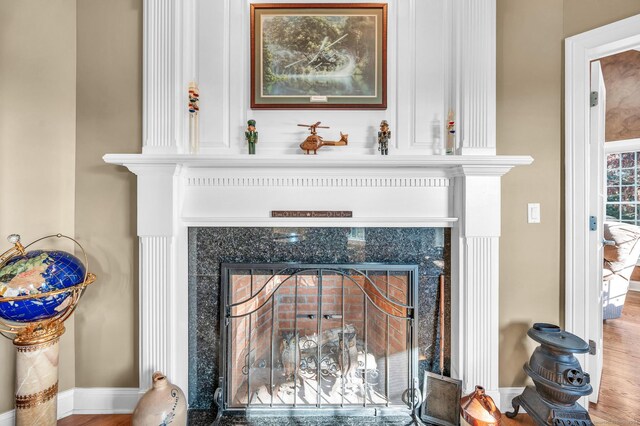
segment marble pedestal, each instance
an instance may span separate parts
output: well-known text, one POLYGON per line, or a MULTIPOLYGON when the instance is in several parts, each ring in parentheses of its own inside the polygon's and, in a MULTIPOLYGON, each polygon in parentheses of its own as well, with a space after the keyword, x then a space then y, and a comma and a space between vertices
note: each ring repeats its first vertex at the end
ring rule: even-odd
POLYGON ((58 366, 59 358, 59 336, 49 341, 32 345, 22 345, 16 344, 17 353, 16 360, 16 393, 15 397, 16 417, 16 426, 27 426, 36 425, 43 426, 56 425, 57 421, 58 366))

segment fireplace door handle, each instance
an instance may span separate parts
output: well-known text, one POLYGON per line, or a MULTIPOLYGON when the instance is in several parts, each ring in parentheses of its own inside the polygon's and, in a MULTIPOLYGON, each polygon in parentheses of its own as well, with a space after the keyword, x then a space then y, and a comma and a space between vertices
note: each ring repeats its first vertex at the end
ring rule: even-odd
MULTIPOLYGON (((342 319, 342 315, 338 314, 327 314, 323 315, 323 318, 328 320, 335 319, 342 319)), ((297 318, 306 319, 316 319, 316 315, 314 314, 299 314, 298 313, 297 318)))
POLYGON ((324 318, 328 320, 333 319, 342 319, 343 317, 342 315, 338 314, 327 314, 323 316, 325 317, 324 318))
POLYGON ((316 317, 316 315, 314 314, 299 314, 295 317, 303 319, 315 319, 316 317))

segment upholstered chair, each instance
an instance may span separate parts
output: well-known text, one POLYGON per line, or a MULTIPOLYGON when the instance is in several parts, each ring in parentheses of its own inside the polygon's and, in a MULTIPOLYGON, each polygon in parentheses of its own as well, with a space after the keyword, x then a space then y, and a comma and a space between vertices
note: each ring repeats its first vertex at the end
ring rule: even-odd
POLYGON ((603 279, 603 319, 613 319, 621 316, 631 275, 640 255, 640 227, 628 224, 615 222, 604 222, 604 238, 607 243, 604 248, 603 279))

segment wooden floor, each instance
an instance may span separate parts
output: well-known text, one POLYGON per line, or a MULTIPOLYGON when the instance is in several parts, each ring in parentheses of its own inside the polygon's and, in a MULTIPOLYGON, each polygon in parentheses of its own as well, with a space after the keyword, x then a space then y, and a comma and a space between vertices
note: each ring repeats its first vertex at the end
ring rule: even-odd
POLYGON ((131 415, 127 414, 115 414, 113 415, 73 415, 60 420, 57 422, 58 426, 127 426, 131 424, 131 415))
MULTIPOLYGON (((131 419, 131 415, 73 415, 58 421, 58 426, 119 426, 130 425, 131 419)), ((526 415, 520 414, 514 419, 509 419, 503 415, 501 426, 535 426, 535 423, 526 415)))
MULTIPOLYGON (((620 319, 606 321, 604 325, 604 366, 598 405, 591 404, 590 411, 595 423, 599 425, 640 425, 640 292, 629 292, 624 308, 623 315, 620 319)), ((131 424, 131 415, 74 415, 58 421, 58 426, 123 426, 131 424)), ((533 422, 528 416, 520 414, 516 419, 509 419, 503 416, 502 426, 534 426, 533 422)))
POLYGON ((604 321, 604 362, 598 404, 590 404, 590 413, 603 419, 623 425, 640 425, 640 292, 629 291, 626 299, 622 317, 618 319, 604 321))

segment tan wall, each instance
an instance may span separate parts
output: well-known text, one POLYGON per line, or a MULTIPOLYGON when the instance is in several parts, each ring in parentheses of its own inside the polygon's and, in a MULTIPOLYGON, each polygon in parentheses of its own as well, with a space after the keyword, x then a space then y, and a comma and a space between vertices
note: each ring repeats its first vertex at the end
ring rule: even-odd
MULTIPOLYGON (((640 12, 640 4, 635 0, 544 0, 533 2, 526 0, 498 0, 498 153, 503 154, 531 154, 535 159, 534 165, 515 169, 504 178, 501 253, 500 327, 501 331, 500 386, 522 386, 525 376, 521 368, 535 345, 524 334, 534 321, 563 322, 563 233, 562 122, 563 38, 640 12), (542 223, 537 225, 526 224, 526 202, 540 202, 542 206, 542 223)), ((135 69, 132 55, 139 46, 141 27, 139 4, 121 1, 104 4, 98 0, 89 1, 81 0, 78 5, 78 92, 79 112, 78 135, 78 209, 77 232, 94 240, 94 256, 101 256, 104 263, 97 272, 108 279, 101 283, 118 288, 124 301, 107 326, 99 327, 106 314, 90 312, 88 302, 81 314, 86 326, 78 321, 77 381, 79 386, 112 386, 125 383, 121 375, 130 374, 129 383, 135 384, 136 364, 135 358, 136 342, 130 331, 136 317, 134 255, 135 224, 132 217, 135 207, 132 177, 121 169, 103 165, 97 158, 105 152, 139 152, 139 104, 134 104, 141 91, 139 68, 135 69), (120 350, 114 352, 93 346, 101 341, 100 335, 91 330, 95 327, 117 341, 120 350), (96 376, 91 361, 95 356, 101 360, 113 358, 113 354, 121 359, 96 376), (111 204, 111 214, 101 214, 101 207, 80 201, 97 201, 97 186, 111 204), (131 72, 134 68, 138 81, 124 80, 113 74, 131 72), (96 92, 100 94, 97 106, 85 99, 95 99, 96 92), (128 35, 130 43, 121 45, 123 34, 128 35), (101 220, 92 220, 90 215, 97 213, 101 220), (103 59, 105 53, 112 55, 110 60, 103 59)), ((103 290, 96 297, 114 297, 103 290)))
POLYGON ((640 13, 640 3, 636 0, 542 0, 533 2, 528 0, 497 0, 498 7, 497 144, 499 154, 531 154, 535 160, 533 166, 517 168, 504 178, 502 215, 503 219, 500 264, 500 331, 500 386, 523 386, 526 377, 521 368, 535 345, 525 334, 533 322, 548 321, 562 325, 564 320, 564 233, 563 124, 564 38, 640 13), (541 202, 541 224, 526 224, 526 206, 528 202, 541 202))
MULTIPOLYGON (((26 243, 39 237, 59 232, 74 236, 74 204, 76 61, 76 0, 25 0, 0 2, 0 181, 2 185, 0 208, 0 252, 8 248, 5 235, 16 232, 21 234, 26 243)), ((14 378, 14 348, 10 341, 0 337, 0 413, 13 408, 14 378)), ((72 319, 67 322, 67 331, 61 340, 60 367, 60 389, 64 390, 74 386, 74 323, 72 319)))
POLYGON ((606 25, 625 18, 640 14, 640 2, 637 0, 564 0, 564 11, 563 15, 564 37, 568 37, 606 25))
POLYGON ((79 0, 78 5, 77 120, 76 181, 76 234, 91 255, 91 270, 99 276, 96 285, 87 292, 76 314, 76 387, 138 387, 137 364, 137 244, 135 215, 135 177, 124 168, 105 164, 101 157, 106 153, 136 153, 141 151, 142 35, 142 0, 79 0))
POLYGON ((500 244, 500 386, 523 386, 526 375, 521 368, 535 345, 525 334, 533 322, 545 321, 558 324, 562 322, 560 317, 562 248, 561 187, 562 146, 561 141, 561 93, 562 29, 562 3, 555 0, 498 0, 497 31, 497 144, 498 154, 529 154, 535 159, 531 166, 516 168, 503 178, 502 233, 500 244), (527 202, 541 203, 541 224, 527 224, 527 202))
MULTIPOLYGON (((0 204, 0 234, 19 230, 27 240, 47 232, 66 232, 78 236, 90 253, 91 268, 100 279, 83 300, 75 319, 75 378, 73 367, 73 324, 62 341, 61 388, 75 386, 137 386, 137 287, 135 221, 135 178, 124 169, 105 165, 100 158, 106 152, 140 152, 141 128, 141 0, 79 0, 77 6, 77 129, 75 121, 76 83, 76 1, 69 0, 0 2, 0 181, 16 183, 15 174, 28 169, 19 189, 4 185, 3 200, 18 200, 10 205, 0 204), (48 205, 46 216, 36 207, 48 205)), ((563 38, 639 13, 640 3, 636 0, 498 0, 498 153, 503 154, 531 154, 535 159, 534 165, 516 169, 504 178, 500 305, 501 349, 501 386, 521 386, 525 380, 521 368, 533 346, 523 334, 533 321, 563 322, 563 187, 562 100, 563 38), (526 202, 542 203, 542 224, 526 224, 526 202)), ((0 412, 10 408, 13 385, 13 362, 0 363, 0 412)), ((1 359, 12 359, 12 344, 0 343, 1 359)))

